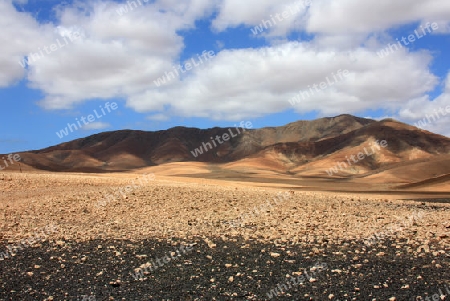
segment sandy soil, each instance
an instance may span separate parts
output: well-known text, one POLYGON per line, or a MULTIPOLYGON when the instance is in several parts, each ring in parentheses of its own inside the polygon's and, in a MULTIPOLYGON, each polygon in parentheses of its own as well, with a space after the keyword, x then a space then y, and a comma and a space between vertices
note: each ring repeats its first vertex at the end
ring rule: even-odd
MULTIPOLYGON (((62 229, 57 235, 70 239, 83 240, 97 238, 102 235, 109 237, 134 239, 172 236, 187 238, 192 235, 202 235, 218 237, 227 234, 268 241, 279 238, 288 240, 295 239, 307 240, 309 236, 331 239, 361 239, 384 230, 387 226, 401 223, 420 211, 424 216, 418 223, 399 235, 406 237, 411 233, 415 233, 414 240, 421 244, 448 233, 450 204, 428 202, 424 205, 417 201, 397 200, 390 194, 388 198, 365 194, 360 194, 302 191, 246 186, 244 182, 237 183, 212 180, 183 181, 185 178, 152 177, 136 174, 95 175, 59 174, 14 174, 6 174, 0 181, 3 193, 0 197, 0 204, 4 218, 0 225, 4 239, 17 239, 25 236, 35 229, 51 223, 58 223, 62 229), (247 216, 239 227, 230 225, 231 221, 238 219, 245 213, 250 213, 261 206, 265 208, 247 216), (276 199, 280 192, 284 197, 276 199)), ((444 239, 439 243, 449 242, 444 239)))

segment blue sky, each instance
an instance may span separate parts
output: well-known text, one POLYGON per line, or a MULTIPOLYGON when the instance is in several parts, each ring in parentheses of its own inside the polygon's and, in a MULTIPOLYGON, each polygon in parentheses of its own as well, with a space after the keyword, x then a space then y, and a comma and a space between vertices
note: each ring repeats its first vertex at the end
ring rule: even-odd
POLYGON ((243 3, 236 0, 176 0, 133 1, 74 1, 0 0, 0 17, 2 49, 0 53, 0 98, 2 102, 2 122, 0 128, 0 154, 42 148, 105 131, 128 129, 155 131, 177 126, 198 127, 231 126, 242 121, 251 121, 255 128, 281 125, 301 119, 311 119, 348 113, 363 117, 379 118, 390 117, 411 124, 433 114, 437 117, 424 125, 426 130, 450 136, 450 114, 435 114, 436 110, 450 108, 450 2, 446 0, 421 1, 415 0, 384 1, 376 0, 303 0, 250 0, 243 3), (83 128, 62 134, 67 125, 90 115, 94 117, 83 128), (380 56, 381 50, 410 35, 414 42, 380 56), (116 102, 118 108, 104 114, 98 114, 105 105, 116 102), (348 76, 334 80, 332 75, 345 70, 348 76), (172 68, 181 64, 177 74, 172 68))

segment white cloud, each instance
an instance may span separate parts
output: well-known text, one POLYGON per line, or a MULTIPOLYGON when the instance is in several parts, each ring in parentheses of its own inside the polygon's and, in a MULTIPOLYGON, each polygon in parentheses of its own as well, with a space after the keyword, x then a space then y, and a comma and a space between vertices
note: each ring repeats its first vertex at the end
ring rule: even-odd
POLYGON ((431 57, 426 53, 408 53, 403 49, 383 59, 372 52, 362 49, 355 51, 353 61, 347 52, 338 52, 317 49, 307 43, 289 43, 278 46, 260 49, 226 50, 222 51, 205 68, 193 70, 190 76, 181 81, 174 81, 171 86, 158 89, 148 89, 144 94, 128 99, 128 106, 140 112, 163 110, 164 106, 170 106, 170 111, 175 115, 194 117, 206 117, 217 119, 235 120, 247 117, 255 117, 286 110, 292 108, 288 100, 302 90, 326 80, 339 70, 349 69, 350 77, 302 101, 300 105, 293 108, 302 113, 317 110, 323 115, 331 115, 343 113, 354 113, 373 108, 399 109, 405 101, 416 98, 433 89, 437 83, 437 78, 429 72, 428 67, 431 57))
POLYGON ((243 2, 239 0, 223 0, 217 17, 213 22, 213 26, 216 30, 223 31, 230 27, 244 25, 252 27, 258 25, 264 20, 269 20, 273 17, 277 21, 276 14, 280 14, 284 11, 290 11, 289 7, 301 7, 301 11, 292 17, 286 18, 265 32, 269 37, 278 35, 282 36, 291 31, 305 31, 317 34, 349 35, 358 34, 366 35, 375 32, 380 32, 396 26, 425 20, 432 21, 446 20, 447 24, 450 17, 450 2, 446 0, 433 0, 429 1, 415 0, 367 0, 363 1, 357 0, 321 0, 301 1, 283 0, 275 2, 270 0, 252 0, 243 2))
MULTIPOLYGON (((297 0, 250 0, 243 2, 239 0, 158 0, 139 7, 121 17, 116 11, 123 5, 113 1, 77 2, 56 7, 57 24, 40 24, 28 14, 17 12, 9 1, 0 1, 0 23, 3 29, 0 39, 5 48, 0 55, 0 87, 10 85, 26 76, 31 87, 42 90, 45 96, 40 105, 47 109, 59 109, 70 108, 89 99, 125 98, 128 107, 140 112, 153 114, 148 119, 163 120, 168 116, 203 117, 218 120, 240 120, 292 109, 300 113, 317 111, 322 115, 334 115, 342 113, 357 113, 369 109, 385 109, 405 120, 419 119, 420 106, 430 103, 426 95, 435 88, 439 80, 428 70, 433 57, 427 52, 411 52, 405 47, 380 60, 376 52, 394 39, 383 31, 399 25, 417 22, 438 22, 442 34, 449 32, 450 4, 449 0, 433 0, 426 2, 415 0, 357 0, 311 0, 311 4, 297 0), (213 29, 221 31, 244 24, 251 27, 288 10, 290 5, 302 8, 296 15, 286 19, 262 34, 271 39, 273 47, 254 49, 223 49, 208 63, 160 87, 156 87, 152 82, 176 65, 185 46, 180 31, 194 28, 196 20, 210 16, 217 9, 212 25, 213 29), (53 43, 60 38, 78 30, 82 35, 80 39, 29 64, 28 70, 24 70, 18 62, 21 57, 53 43), (288 101, 300 91, 324 81, 339 69, 348 69, 351 76, 304 100, 293 108, 288 101), (286 42, 286 34, 295 30, 314 34, 312 41, 302 43, 286 42), (411 106, 410 111, 401 110, 405 106, 411 106)), ((450 84, 446 85, 447 92, 435 100, 435 104, 447 104, 450 84)))
POLYGON ((43 107, 49 109, 65 109, 92 98, 103 99, 114 97, 127 97, 144 92, 150 84, 164 72, 172 68, 184 47, 183 38, 178 34, 179 30, 193 28, 195 22, 198 18, 211 13, 215 5, 206 0, 194 0, 179 2, 162 0, 150 5, 143 5, 120 17, 116 10, 122 5, 111 1, 98 1, 90 3, 76 2, 72 5, 62 5, 55 8, 57 16, 60 20, 58 24, 40 25, 27 14, 17 12, 11 3, 0 2, 0 24, 5 29, 0 40, 6 49, 0 56, 0 86, 7 86, 27 75, 31 87, 42 90, 46 97, 40 102, 43 107), (82 33, 81 39, 42 56, 39 60, 29 62, 27 72, 19 65, 19 59, 31 52, 36 53, 75 30, 82 33))
POLYGON ((427 95, 419 98, 413 99, 404 104, 404 108, 399 111, 398 116, 394 117, 398 119, 413 125, 419 125, 419 120, 426 124, 423 128, 429 131, 443 134, 450 137, 450 73, 449 73, 444 83, 444 92, 437 98, 431 101, 427 95))
MULTIPOLYGON (((134 93, 142 91, 164 70, 171 67, 173 61, 183 48, 182 38, 176 34, 177 26, 174 22, 177 17, 169 13, 161 13, 157 7, 148 5, 138 8, 122 16, 117 15, 116 9, 121 5, 111 2, 97 2, 87 7, 69 7, 59 12, 62 26, 70 28, 82 23, 83 38, 64 49, 33 63, 30 69, 29 76, 32 86, 46 92, 46 97, 42 102, 43 106, 50 109, 70 108, 75 104, 91 98, 98 98, 125 97, 134 93), (85 14, 84 10, 90 10, 89 14, 85 14)), ((178 21, 178 26, 185 27, 184 23, 178 21)))
MULTIPOLYGON (((219 13, 212 25, 215 30, 219 31, 223 31, 230 27, 236 27, 240 25, 246 25, 252 27, 261 24, 263 20, 269 22, 265 24, 269 27, 262 35, 271 37, 276 36, 283 36, 295 28, 303 28, 306 24, 306 13, 312 0, 282 0, 275 2, 271 0, 250 0, 246 1, 234 0, 223 0, 219 6, 219 13), (282 16, 285 11, 285 17, 282 16)), ((249 36, 251 34, 249 29, 249 36)))
MULTIPOLYGON (((450 32, 450 21, 448 20, 435 20, 429 23, 436 23, 438 27, 436 30, 433 30, 432 34, 449 34, 450 32)), ((423 26, 426 25, 427 22, 423 21, 421 25, 423 26)))
POLYGON ((51 39, 51 26, 38 24, 29 14, 17 11, 10 1, 0 1, 0 27, 2 31, 0 38, 0 43, 2 47, 0 54, 0 88, 8 86, 22 79, 27 72, 20 64, 22 58, 30 52, 37 50, 51 39))
POLYGON ((155 114, 147 117, 148 120, 157 121, 165 121, 170 120, 170 117, 167 115, 159 113, 160 114, 155 114))
POLYGON ((97 130, 109 128, 111 125, 109 123, 101 122, 92 122, 87 124, 80 128, 83 130, 97 130))
POLYGON ((225 47, 225 43, 223 41, 219 40, 217 40, 216 43, 217 48, 222 49, 225 47))
POLYGON ((395 26, 420 21, 425 19, 429 20, 450 19, 450 2, 446 0, 432 0, 428 1, 416 0, 367 0, 363 1, 355 0, 343 0, 339 1, 325 0, 317 0, 312 3, 310 12, 312 17, 309 19, 307 29, 311 32, 340 34, 347 33, 370 33, 376 31, 382 31, 395 26))

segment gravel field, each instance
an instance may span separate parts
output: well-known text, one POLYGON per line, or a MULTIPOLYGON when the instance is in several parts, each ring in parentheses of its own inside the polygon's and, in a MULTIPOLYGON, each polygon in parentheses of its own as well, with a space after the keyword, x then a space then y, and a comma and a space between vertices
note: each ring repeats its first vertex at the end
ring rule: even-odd
POLYGON ((407 300, 439 294, 439 300, 449 300, 450 290, 450 204, 443 202, 418 202, 410 200, 395 200, 383 197, 268 189, 207 183, 184 183, 135 174, 110 175, 43 174, 0 174, 0 228, 0 300, 284 300, 407 300))

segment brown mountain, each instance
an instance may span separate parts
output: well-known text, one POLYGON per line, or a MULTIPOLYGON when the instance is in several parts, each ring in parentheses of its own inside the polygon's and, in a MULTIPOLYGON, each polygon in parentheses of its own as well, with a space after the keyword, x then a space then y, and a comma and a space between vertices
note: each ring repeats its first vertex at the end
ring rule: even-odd
POLYGON ((428 177, 417 177, 417 181, 422 181, 435 176, 444 176, 450 173, 450 138, 428 132, 390 119, 379 121, 346 115, 330 118, 322 118, 311 121, 297 121, 284 126, 247 130, 232 128, 218 128, 204 129, 177 127, 162 131, 150 132, 130 130, 106 132, 75 140, 40 150, 20 153, 23 164, 38 169, 55 171, 84 172, 101 172, 124 171, 175 162, 193 161, 218 164, 230 168, 240 169, 250 166, 270 170, 289 175, 323 177, 366 177, 381 174, 387 171, 398 172, 408 166, 422 164, 420 168, 433 165, 433 170, 428 177), (387 147, 378 149, 357 162, 346 160, 352 156, 356 156, 364 150, 374 146, 375 141, 386 140, 387 147), (230 130, 236 136, 221 144, 217 142, 215 148, 211 139, 217 135, 230 134, 230 130), (340 166, 334 174, 327 174, 326 170, 340 166), (208 142, 212 149, 206 150, 202 147, 208 142), (202 155, 194 150, 202 148, 202 155), (347 167, 341 162, 347 162, 347 167))

